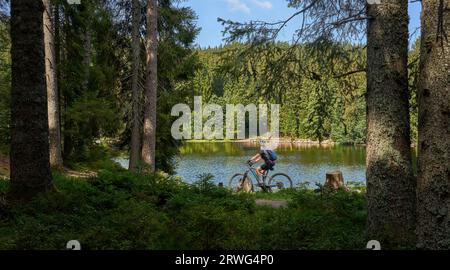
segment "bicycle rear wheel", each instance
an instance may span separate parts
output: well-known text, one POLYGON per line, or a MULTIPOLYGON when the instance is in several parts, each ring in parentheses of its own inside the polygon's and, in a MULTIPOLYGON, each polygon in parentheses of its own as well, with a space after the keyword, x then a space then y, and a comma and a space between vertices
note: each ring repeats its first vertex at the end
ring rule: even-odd
POLYGON ((228 185, 231 190, 235 192, 245 192, 249 193, 254 191, 253 183, 249 177, 239 173, 234 175, 230 178, 229 183, 228 185))
POLYGON ((270 177, 268 184, 272 192, 276 192, 285 189, 289 189, 293 188, 293 183, 290 177, 287 175, 283 173, 277 173, 270 177))

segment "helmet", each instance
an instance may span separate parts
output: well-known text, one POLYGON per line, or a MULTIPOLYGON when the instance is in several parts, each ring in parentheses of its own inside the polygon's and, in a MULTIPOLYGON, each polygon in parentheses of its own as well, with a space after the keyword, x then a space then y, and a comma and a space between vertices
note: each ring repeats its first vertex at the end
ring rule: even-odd
POLYGON ((278 139, 273 139, 272 136, 268 136, 270 137, 263 138, 259 138, 258 141, 260 145, 260 149, 263 150, 273 150, 277 148, 278 144, 278 139))

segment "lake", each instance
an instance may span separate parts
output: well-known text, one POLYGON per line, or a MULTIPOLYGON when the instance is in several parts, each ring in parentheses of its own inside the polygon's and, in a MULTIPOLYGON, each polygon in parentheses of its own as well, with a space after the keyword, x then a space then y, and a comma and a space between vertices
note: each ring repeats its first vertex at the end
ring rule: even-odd
MULTIPOLYGON (((345 181, 365 182, 365 146, 319 145, 306 145, 282 144, 277 148, 278 158, 277 165, 272 173, 281 172, 287 173, 292 179, 295 185, 306 181, 312 183, 318 182, 323 183, 325 179, 326 172, 336 170, 342 171, 344 176, 345 181)), ((252 156, 257 153, 259 149, 259 145, 255 143, 245 142, 187 142, 180 148, 181 154, 176 160, 178 165, 176 173, 188 182, 192 182, 196 180, 200 174, 210 173, 215 176, 214 181, 218 183, 222 182, 227 186, 229 178, 234 174, 242 172, 246 170, 246 161, 252 156)))

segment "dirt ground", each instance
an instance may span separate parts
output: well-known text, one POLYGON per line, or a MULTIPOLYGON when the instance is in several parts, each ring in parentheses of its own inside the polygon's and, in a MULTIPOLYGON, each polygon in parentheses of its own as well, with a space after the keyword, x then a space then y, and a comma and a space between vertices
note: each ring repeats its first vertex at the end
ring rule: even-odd
MULTIPOLYGON (((10 167, 9 157, 5 155, 1 154, 0 155, 0 179, 9 178, 10 167)), ((64 167, 63 173, 69 177, 80 178, 85 178, 94 177, 98 174, 95 172, 89 172, 91 171, 84 172, 76 171, 65 168, 64 167)))
POLYGON ((278 208, 285 207, 288 205, 288 201, 284 200, 271 200, 261 199, 257 199, 256 202, 257 205, 263 206, 270 206, 274 208, 278 208))
POLYGON ((0 179, 2 178, 9 177, 9 157, 5 156, 7 155, 0 154, 0 179))

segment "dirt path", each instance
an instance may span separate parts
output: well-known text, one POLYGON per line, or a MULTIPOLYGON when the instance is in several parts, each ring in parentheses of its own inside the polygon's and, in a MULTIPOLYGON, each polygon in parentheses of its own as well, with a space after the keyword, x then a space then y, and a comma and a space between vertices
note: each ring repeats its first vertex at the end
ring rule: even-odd
POLYGON ((65 168, 64 170, 64 174, 69 177, 78 178, 88 178, 95 177, 98 175, 97 172, 91 171, 76 171, 65 168))
POLYGON ((274 208, 276 208, 287 207, 288 203, 288 201, 286 200, 272 200, 262 199, 258 199, 255 201, 257 205, 264 206, 271 206, 274 208))
MULTIPOLYGON (((63 172, 66 176, 70 177, 79 178, 88 178, 97 176, 97 172, 89 171, 77 171, 66 168, 64 168, 63 172)), ((9 177, 9 165, 10 167, 9 157, 5 155, 0 154, 0 179, 8 179, 9 177)))
POLYGON ((0 154, 0 179, 1 179, 9 177, 9 158, 7 156, 0 154))

